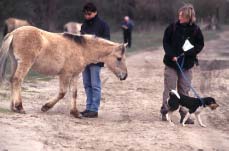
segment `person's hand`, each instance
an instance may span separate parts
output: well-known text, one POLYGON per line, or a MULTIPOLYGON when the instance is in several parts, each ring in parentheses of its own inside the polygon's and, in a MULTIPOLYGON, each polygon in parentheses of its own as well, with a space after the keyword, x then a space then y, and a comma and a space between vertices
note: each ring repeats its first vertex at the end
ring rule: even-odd
POLYGON ((127 29, 128 29, 128 27, 124 25, 122 25, 122 28, 127 29))
POLYGON ((176 62, 177 61, 177 57, 173 57, 172 60, 172 61, 176 62))

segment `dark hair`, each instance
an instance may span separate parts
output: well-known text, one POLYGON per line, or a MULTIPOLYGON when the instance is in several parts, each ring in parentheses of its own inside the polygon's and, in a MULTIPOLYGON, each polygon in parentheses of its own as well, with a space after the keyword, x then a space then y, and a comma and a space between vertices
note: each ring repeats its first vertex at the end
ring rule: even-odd
POLYGON ((97 10, 97 9, 94 3, 90 2, 89 2, 85 4, 83 8, 83 12, 85 13, 86 12, 96 12, 97 10))

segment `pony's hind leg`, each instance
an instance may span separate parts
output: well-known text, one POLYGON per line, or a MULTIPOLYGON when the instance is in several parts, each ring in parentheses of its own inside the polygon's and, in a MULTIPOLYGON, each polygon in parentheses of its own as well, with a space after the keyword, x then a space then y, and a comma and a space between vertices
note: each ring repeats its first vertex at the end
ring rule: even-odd
POLYGON ((74 116, 75 117, 80 118, 81 117, 78 111, 76 106, 77 92, 77 83, 78 77, 76 76, 75 78, 74 76, 71 82, 72 94, 71 103, 71 107, 70 114, 74 116))
POLYGON ((11 86, 12 101, 11 102, 11 110, 15 112, 21 113, 25 113, 24 109, 23 108, 21 94, 21 84, 23 80, 27 74, 29 70, 31 67, 31 63, 20 62, 18 61, 19 62, 16 66, 15 64, 12 65, 13 69, 11 70, 15 70, 14 74, 12 76, 10 80, 11 86))
POLYGON ((68 85, 69 87, 69 82, 72 76, 71 75, 67 75, 63 74, 59 76, 59 94, 55 97, 51 99, 46 104, 42 106, 41 111, 45 112, 52 108, 58 101, 64 97, 67 91, 68 85))
MULTIPOLYGON (((10 56, 11 66, 11 71, 10 81, 13 81, 11 79, 13 79, 13 77, 16 71, 17 65, 17 64, 16 60, 13 56, 9 55, 10 56)), ((13 112, 14 109, 14 103, 12 98, 11 101, 11 106, 10 107, 13 112)), ((11 83, 11 87, 12 89, 12 85, 11 83)), ((12 92, 11 93, 12 95, 12 92)))

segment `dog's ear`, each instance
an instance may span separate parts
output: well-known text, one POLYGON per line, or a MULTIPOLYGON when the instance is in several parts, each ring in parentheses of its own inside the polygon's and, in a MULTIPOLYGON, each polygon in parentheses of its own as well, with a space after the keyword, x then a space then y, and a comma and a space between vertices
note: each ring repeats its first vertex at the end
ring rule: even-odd
POLYGON ((201 99, 203 100, 205 105, 210 105, 210 100, 208 97, 201 99))
POLYGON ((211 110, 215 110, 218 106, 219 108, 219 106, 216 102, 214 98, 210 97, 206 97, 208 98, 205 98, 205 103, 209 108, 210 106, 211 110))
POLYGON ((203 99, 205 104, 207 105, 216 104, 216 102, 214 98, 210 97, 207 97, 203 99))

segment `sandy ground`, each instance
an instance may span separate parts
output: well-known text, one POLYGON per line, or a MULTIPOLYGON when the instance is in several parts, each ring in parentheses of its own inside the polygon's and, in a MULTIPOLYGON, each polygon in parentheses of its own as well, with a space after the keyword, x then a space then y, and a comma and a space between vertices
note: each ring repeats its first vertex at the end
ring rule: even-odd
MULTIPOLYGON (((126 81, 120 82, 111 72, 104 68, 102 72, 103 86, 103 93, 99 118, 95 119, 77 119, 69 115, 70 101, 70 93, 52 109, 45 114, 40 111, 41 106, 52 96, 56 94, 58 87, 58 80, 55 78, 50 81, 42 81, 38 80, 26 81, 23 85, 23 103, 27 114, 17 114, 9 111, 9 90, 6 86, 0 88, 0 151, 8 151, 71 150, 104 150, 109 151, 118 150, 126 150, 130 151, 141 150, 188 150, 225 151, 229 149, 229 104, 228 100, 229 78, 229 32, 224 32, 219 39, 207 42, 204 50, 199 57, 200 59, 200 66, 194 69, 193 84, 201 96, 210 96, 215 97, 220 106, 215 112, 207 110, 202 113, 202 119, 208 128, 202 128, 196 123, 183 128, 179 123, 179 114, 175 114, 172 118, 176 124, 173 128, 168 122, 161 122, 159 112, 162 100, 163 82, 163 70, 164 66, 162 63, 163 51, 161 47, 156 50, 149 49, 129 56, 127 60, 129 76, 126 81)), ((82 85, 82 79, 80 79, 79 88, 79 92, 78 107, 81 112, 85 107, 85 97, 82 85)))

